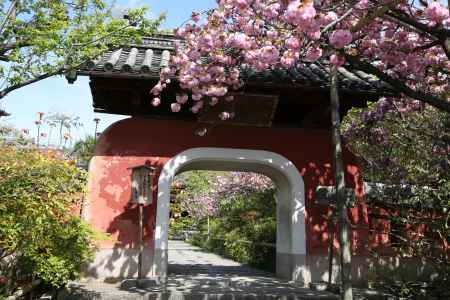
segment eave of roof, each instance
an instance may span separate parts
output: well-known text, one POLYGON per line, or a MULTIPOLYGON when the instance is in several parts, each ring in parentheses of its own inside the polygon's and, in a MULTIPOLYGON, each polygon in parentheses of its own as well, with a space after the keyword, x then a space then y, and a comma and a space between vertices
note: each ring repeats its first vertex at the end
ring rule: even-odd
MULTIPOLYGON (((95 77, 118 78, 129 78, 147 80, 158 80, 161 68, 168 66, 170 57, 174 51, 174 42, 180 40, 168 35, 144 38, 142 44, 125 46, 121 48, 108 51, 96 60, 90 62, 78 71, 76 74, 95 77)), ((242 74, 246 84, 275 85, 282 85, 298 88, 308 88, 329 89, 329 69, 327 61, 321 61, 314 63, 305 63, 301 66, 288 70, 268 70, 264 72, 254 72, 250 70, 243 70, 242 74)), ((341 89, 357 93, 394 94, 390 86, 373 76, 360 71, 353 72, 341 67, 339 70, 339 83, 341 89)))

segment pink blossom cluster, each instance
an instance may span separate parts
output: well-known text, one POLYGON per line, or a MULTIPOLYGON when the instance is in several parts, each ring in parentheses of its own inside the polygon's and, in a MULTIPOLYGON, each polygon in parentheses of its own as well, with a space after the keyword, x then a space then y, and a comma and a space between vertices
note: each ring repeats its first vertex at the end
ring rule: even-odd
POLYGON ((258 173, 242 172, 230 172, 223 175, 211 176, 210 181, 210 189, 203 191, 199 194, 193 194, 186 197, 182 197, 181 205, 192 217, 201 218, 208 216, 213 216, 217 215, 221 201, 230 200, 237 196, 244 196, 256 192, 262 192, 274 188, 272 180, 266 176, 258 173))
POLYGON ((356 57, 406 84, 410 89, 426 92, 449 102, 450 19, 448 8, 438 1, 406 1, 377 1, 371 0, 351 1, 320 1, 320 6, 311 0, 217 0, 217 8, 209 11, 205 21, 201 22, 198 14, 194 13, 191 21, 177 30, 176 35, 184 41, 176 44, 176 52, 172 55, 170 66, 161 71, 160 82, 151 90, 153 106, 161 103, 159 95, 173 77, 177 77, 182 91, 171 104, 172 111, 177 112, 188 102, 193 113, 197 113, 209 106, 213 106, 222 100, 230 100, 229 95, 244 86, 241 69, 252 69, 258 71, 304 67, 306 62, 314 62, 321 59, 336 66, 346 65, 349 56, 356 57), (374 11, 384 10, 382 15, 374 17, 374 11))
POLYGON ((449 21, 449 9, 437 1, 432 1, 425 10, 426 16, 429 20, 439 24, 440 23, 444 22, 444 21, 448 23, 449 21))
POLYGON ((214 193, 217 197, 222 198, 232 198, 238 195, 246 195, 250 193, 257 192, 262 192, 269 189, 273 189, 274 187, 272 180, 266 176, 261 174, 248 172, 231 172, 227 175, 219 176, 218 175, 214 183, 214 193))
MULTIPOLYGON (((368 108, 360 111, 357 118, 353 118, 351 122, 344 127, 343 137, 347 140, 356 135, 360 131, 368 127, 367 125, 372 125, 384 120, 388 116, 395 116, 399 115, 403 118, 412 113, 421 112, 425 109, 424 104, 419 101, 407 98, 384 97, 368 108)), ((372 132, 373 138, 379 143, 384 142, 385 133, 377 129, 376 131, 372 132)))

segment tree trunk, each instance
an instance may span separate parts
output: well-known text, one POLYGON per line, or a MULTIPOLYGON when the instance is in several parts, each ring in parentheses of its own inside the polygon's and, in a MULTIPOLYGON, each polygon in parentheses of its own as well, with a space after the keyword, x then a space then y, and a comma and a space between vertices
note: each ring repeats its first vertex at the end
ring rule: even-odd
POLYGON ((339 104, 338 83, 337 68, 333 66, 331 69, 331 87, 330 91, 332 124, 332 139, 334 158, 335 187, 336 193, 337 216, 339 228, 340 253, 341 297, 342 300, 352 300, 353 296, 351 282, 351 255, 349 237, 349 226, 347 210, 347 202, 345 188, 345 177, 342 156, 342 147, 340 131, 340 111, 339 104))

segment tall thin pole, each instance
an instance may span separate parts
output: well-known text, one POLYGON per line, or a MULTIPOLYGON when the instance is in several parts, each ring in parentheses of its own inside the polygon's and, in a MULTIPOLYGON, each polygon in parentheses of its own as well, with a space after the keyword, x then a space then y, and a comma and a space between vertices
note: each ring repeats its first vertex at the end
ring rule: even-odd
POLYGON ((96 143, 97 137, 98 127, 98 123, 99 125, 100 119, 98 118, 94 118, 95 126, 94 139, 94 143, 96 143))
POLYGON ((208 214, 207 219, 207 238, 209 242, 210 239, 210 219, 208 214))
POLYGON ((329 227, 329 253, 328 260, 329 258, 328 273, 328 284, 330 287, 332 282, 333 268, 334 246, 334 212, 331 217, 330 217, 328 221, 330 222, 329 227))
POLYGON ((40 121, 37 121, 37 129, 36 144, 39 149, 40 143, 40 121))
POLYGON ((143 252, 144 248, 143 243, 143 208, 144 204, 140 204, 138 205, 139 209, 139 235, 139 244, 138 263, 138 279, 143 279, 142 269, 143 257, 143 252))
POLYGON ((352 300, 353 296, 351 282, 351 254, 349 238, 349 226, 347 210, 347 203, 345 188, 345 177, 342 155, 342 144, 340 130, 341 121, 340 120, 340 115, 337 68, 336 66, 332 66, 331 71, 331 87, 330 91, 332 124, 332 138, 334 158, 335 187, 336 193, 337 216, 339 228, 341 277, 341 300, 352 300))

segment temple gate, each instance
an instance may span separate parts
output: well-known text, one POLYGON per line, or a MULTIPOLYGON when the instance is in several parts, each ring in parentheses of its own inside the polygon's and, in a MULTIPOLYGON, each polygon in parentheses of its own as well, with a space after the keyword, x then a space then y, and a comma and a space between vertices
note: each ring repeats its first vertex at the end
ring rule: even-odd
MULTIPOLYGON (((89 192, 84 217, 99 231, 111 235, 108 240, 103 241, 95 260, 88 268, 88 275, 98 279, 135 277, 137 273, 137 208, 129 202, 131 189, 130 168, 148 162, 157 169, 152 185, 154 202, 144 210, 144 253, 143 262, 144 274, 151 278, 164 278, 167 274, 167 243, 168 195, 171 181, 177 173, 194 169, 252 171, 268 175, 277 184, 277 276, 306 283, 327 278, 327 252, 329 225, 324 217, 329 211, 328 207, 315 202, 315 190, 318 185, 333 186, 331 140, 330 133, 329 76, 327 62, 310 63, 287 71, 270 70, 260 73, 244 71, 245 85, 241 93, 235 95, 235 101, 208 107, 198 115, 191 112, 186 104, 179 113, 172 113, 169 108, 179 90, 176 81, 163 91, 161 106, 151 106, 150 88, 158 81, 160 68, 168 65, 174 42, 173 36, 159 36, 143 40, 143 45, 132 45, 106 53, 98 60, 89 64, 77 74, 89 76, 93 99, 94 111, 132 116, 110 126, 99 138, 94 157, 90 163, 89 192), (223 110, 235 112, 235 119, 221 122, 217 115, 223 110)), ((364 73, 356 73, 340 68, 339 72, 342 96, 341 115, 345 114, 351 107, 364 107, 368 101, 377 99, 383 90, 380 82, 364 73)), ((369 234, 369 229, 353 229, 351 236, 355 264, 354 277, 357 281, 366 272, 367 248, 380 246, 386 237, 381 234, 369 234)), ((354 189, 357 196, 361 196, 363 191, 355 159, 349 152, 344 152, 347 187, 354 189)), ((356 206, 348 211, 353 225, 373 226, 363 201, 358 201, 356 206)))

